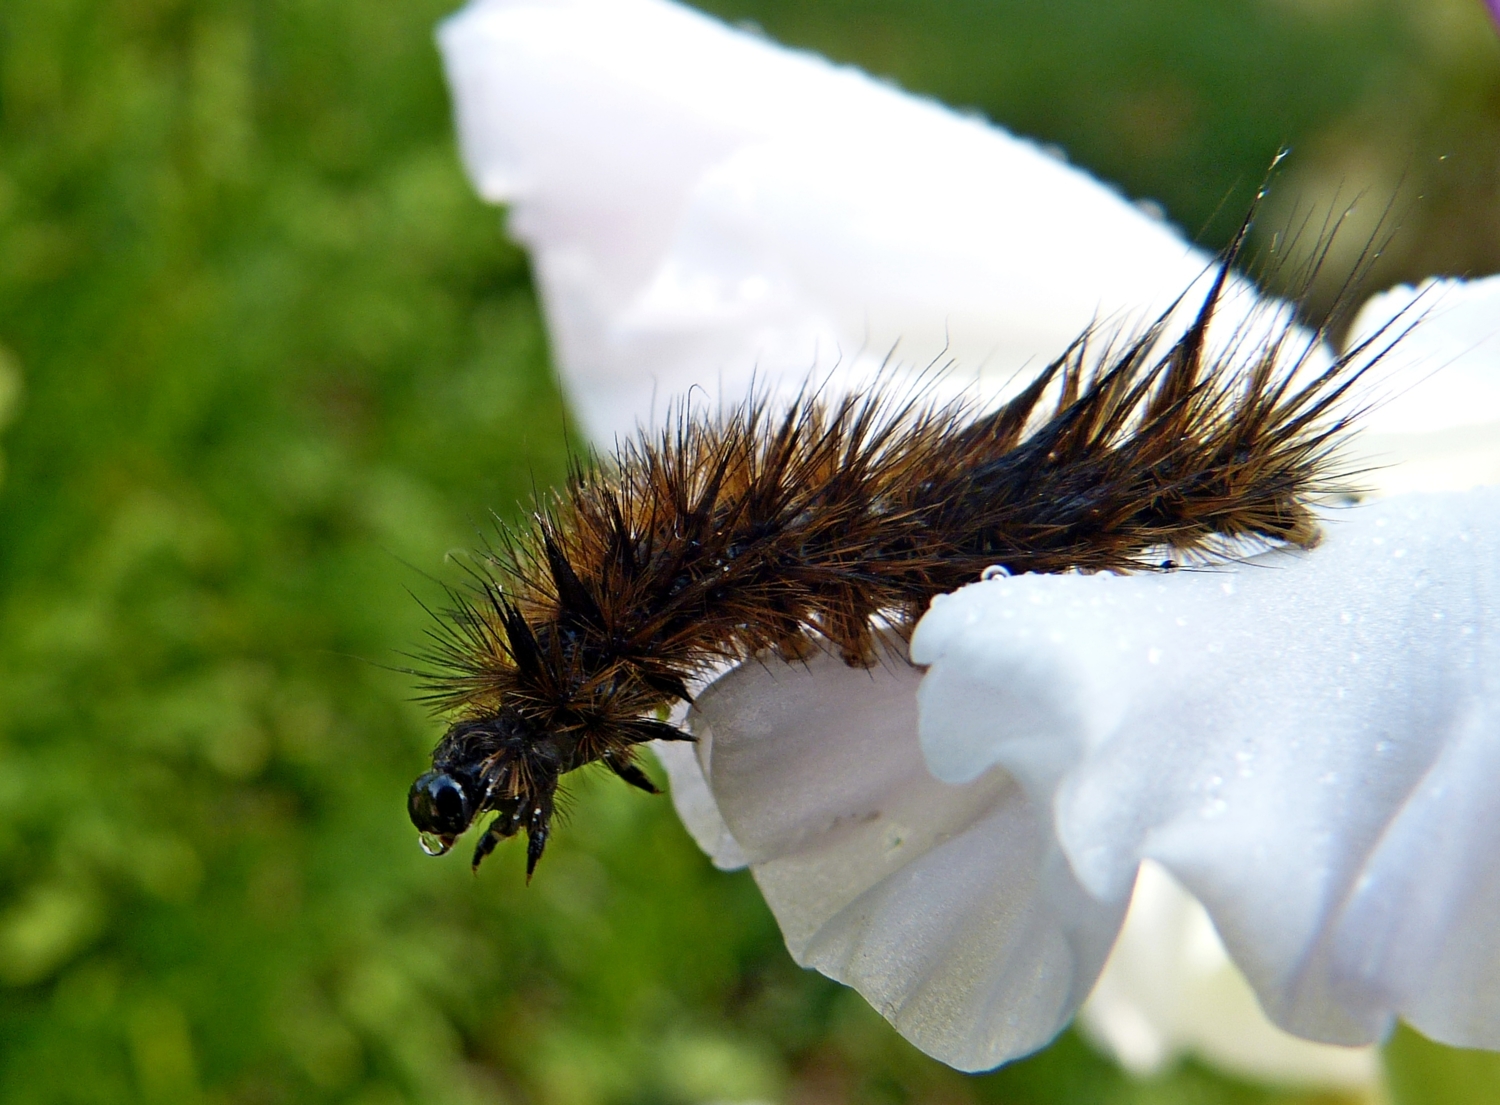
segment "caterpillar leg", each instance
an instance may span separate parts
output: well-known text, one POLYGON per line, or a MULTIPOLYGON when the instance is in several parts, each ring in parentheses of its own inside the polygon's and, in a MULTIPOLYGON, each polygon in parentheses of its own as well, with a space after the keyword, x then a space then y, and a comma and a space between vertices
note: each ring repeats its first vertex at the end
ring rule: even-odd
POLYGON ((526 822, 526 828, 528 840, 527 851, 527 881, 529 882, 546 846, 550 832, 550 822, 553 812, 553 795, 555 786, 550 787, 542 794, 534 798, 530 815, 526 822))
POLYGON ((496 816, 487 827, 476 845, 472 861, 472 869, 476 871, 484 859, 491 854, 501 841, 515 835, 521 827, 521 816, 519 800, 512 799, 502 802, 496 816))
POLYGON ((661 792, 637 764, 628 759, 608 755, 602 758, 610 770, 625 782, 651 794, 660 794, 661 792))
POLYGON ((554 812, 555 784, 539 794, 504 800, 497 815, 477 842, 471 866, 476 871, 484 859, 491 854, 501 841, 517 835, 524 827, 527 837, 527 877, 528 883, 544 851, 550 835, 550 822, 554 812))

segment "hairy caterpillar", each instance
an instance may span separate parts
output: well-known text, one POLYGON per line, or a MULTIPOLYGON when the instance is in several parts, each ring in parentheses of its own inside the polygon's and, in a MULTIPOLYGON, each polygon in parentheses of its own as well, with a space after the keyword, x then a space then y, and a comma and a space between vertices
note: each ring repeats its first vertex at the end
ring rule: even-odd
POLYGON ((800 656, 813 633, 832 643, 852 666, 874 663, 872 618, 910 628, 933 596, 973 581, 994 564, 1014 573, 1162 568, 1160 550, 1205 553, 1217 539, 1251 538, 1310 547, 1319 533, 1310 500, 1333 489, 1332 455, 1349 421, 1339 402, 1372 361, 1367 341, 1299 385, 1313 342, 1287 356, 1295 328, 1287 322, 1227 369, 1213 365, 1207 333, 1250 223, 1246 221, 1189 328, 1168 345, 1168 313, 1090 368, 1088 332, 1014 399, 979 417, 968 403, 933 404, 892 391, 828 400, 809 390, 780 414, 754 399, 716 418, 681 410, 669 430, 621 445, 611 466, 576 466, 564 490, 538 507, 529 530, 502 533, 501 548, 438 623, 426 678, 430 700, 456 717, 409 793, 408 809, 428 851, 440 855, 485 812, 496 812, 473 852, 476 867, 500 840, 526 831, 528 879, 546 847, 560 775, 598 761, 634 787, 657 790, 633 760, 637 744, 693 738, 659 719, 698 674, 765 649, 800 656))

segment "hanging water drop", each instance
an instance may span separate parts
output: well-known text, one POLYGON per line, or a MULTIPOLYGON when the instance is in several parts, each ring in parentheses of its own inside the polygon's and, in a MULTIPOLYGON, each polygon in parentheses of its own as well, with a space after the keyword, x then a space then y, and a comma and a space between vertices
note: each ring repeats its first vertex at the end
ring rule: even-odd
POLYGON ((419 833, 419 841, 422 849, 428 856, 440 856, 449 851, 452 845, 452 840, 446 840, 437 834, 423 831, 419 833))

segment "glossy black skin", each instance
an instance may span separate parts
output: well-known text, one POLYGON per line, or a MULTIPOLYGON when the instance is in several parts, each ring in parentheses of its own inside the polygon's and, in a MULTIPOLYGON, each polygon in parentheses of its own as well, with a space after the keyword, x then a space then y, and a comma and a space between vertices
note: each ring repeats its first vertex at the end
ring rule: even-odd
POLYGON ((439 841, 441 855, 486 811, 497 812, 476 845, 472 863, 475 868, 502 841, 525 829, 528 838, 527 873, 529 881, 549 838, 559 776, 598 758, 627 783, 654 794, 659 792, 637 765, 606 756, 582 756, 576 735, 536 732, 516 710, 502 710, 497 716, 454 723, 433 752, 433 769, 419 777, 408 792, 408 813, 415 827, 439 841))
POLYGON ((499 812, 477 844, 473 862, 476 867, 500 841, 526 829, 528 836, 528 877, 545 849, 558 776, 575 766, 576 740, 533 732, 516 711, 502 711, 497 717, 454 723, 434 751, 432 770, 415 781, 408 796, 408 810, 415 827, 438 838, 444 851, 487 809, 499 812))

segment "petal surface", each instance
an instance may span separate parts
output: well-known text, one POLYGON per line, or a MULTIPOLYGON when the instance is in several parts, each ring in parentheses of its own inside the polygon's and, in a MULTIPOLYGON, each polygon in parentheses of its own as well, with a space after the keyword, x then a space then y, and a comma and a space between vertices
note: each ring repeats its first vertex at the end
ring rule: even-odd
POLYGON ((1037 1049, 1060 1031, 1094 982, 1120 923, 1124 903, 1100 903, 1082 891, 1053 840, 1048 817, 1003 771, 991 770, 958 786, 942 783, 926 772, 916 734, 916 670, 894 656, 872 671, 850 669, 834 656, 821 654, 804 664, 749 663, 720 679, 699 697, 692 716, 719 810, 743 851, 797 961, 854 987, 918 1047, 960 1069, 983 1070, 1037 1049))
POLYGON ((1128 895, 1141 859, 1154 859, 1205 905, 1226 945, 1274 1021, 1297 1035, 1344 1045, 1380 1039, 1398 1014, 1441 1041, 1464 1046, 1500 1046, 1500 938, 1492 923, 1500 888, 1492 863, 1500 814, 1491 784, 1500 756, 1500 490, 1398 497, 1342 513, 1329 522, 1326 543, 1307 555, 1271 554, 1231 569, 1160 576, 1032 576, 979 583, 936 600, 912 640, 912 659, 931 666, 919 694, 922 745, 934 774, 957 784, 1000 766, 1023 782, 1033 803, 1051 806, 1057 838, 1082 886, 1103 902, 1128 895), (1048 746, 1042 732, 1053 732, 1067 753, 1048 746))

